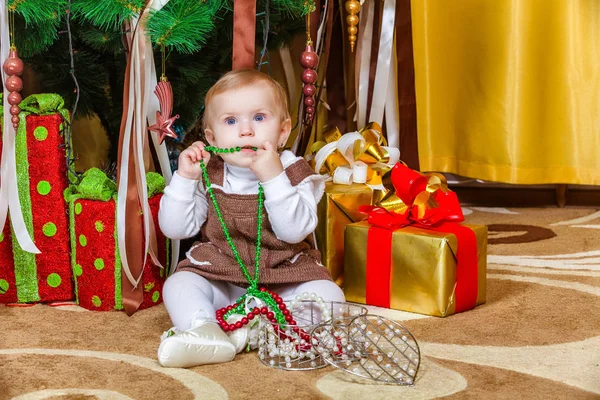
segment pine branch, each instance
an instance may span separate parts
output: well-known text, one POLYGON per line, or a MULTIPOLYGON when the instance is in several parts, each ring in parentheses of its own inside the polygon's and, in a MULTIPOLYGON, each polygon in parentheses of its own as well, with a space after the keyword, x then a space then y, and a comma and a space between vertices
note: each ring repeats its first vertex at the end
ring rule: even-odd
MULTIPOLYGON (((100 62, 100 57, 96 52, 76 49, 74 54, 80 89, 80 100, 76 118, 93 115, 95 103, 106 103, 105 87, 107 81, 106 72, 100 62)), ((66 107, 71 108, 75 100, 74 85, 70 73, 70 62, 68 49, 64 40, 59 42, 53 48, 55 56, 52 60, 51 64, 47 63, 48 55, 38 55, 33 58, 32 66, 34 70, 42 73, 44 78, 41 83, 45 92, 59 93, 65 100, 66 107)))
POLYGON ((192 53, 198 51, 206 41, 207 37, 214 28, 214 24, 215 14, 221 6, 222 0, 215 0, 205 3, 194 0, 178 0, 169 2, 160 10, 151 12, 150 16, 147 22, 147 31, 150 36, 153 43, 171 48, 181 53, 192 53))
POLYGON ((8 8, 13 11, 24 19, 27 26, 45 23, 49 20, 57 21, 55 25, 58 25, 58 22, 65 13, 66 7, 66 0, 13 0, 8 2, 8 8))
POLYGON ((14 39, 21 56, 27 57, 39 52, 43 51, 55 42, 58 37, 58 30, 62 21, 62 17, 65 13, 67 3, 63 0, 13 0, 8 3, 8 8, 13 11, 15 16, 14 39))
POLYGON ((122 39, 122 31, 112 31, 102 30, 91 26, 88 30, 81 30, 79 37, 82 41, 94 49, 101 52, 106 52, 121 51, 122 39))
POLYGON ((310 12, 314 11, 315 7, 314 0, 272 0, 273 6, 280 11, 286 12, 290 13, 290 16, 298 18, 303 16, 310 12))
POLYGON ((167 60, 167 69, 166 73, 172 85, 175 103, 173 111, 181 116, 177 124, 187 127, 194 123, 204 103, 204 95, 208 89, 214 82, 217 77, 215 73, 211 70, 211 65, 202 57, 197 54, 193 55, 179 54, 173 53, 167 60))
POLYGON ((87 22, 103 30, 119 28, 123 22, 138 14, 143 8, 145 4, 144 0, 77 0, 72 6, 72 12, 75 19, 87 22))
POLYGON ((15 17, 14 40, 21 57, 30 57, 35 54, 45 51, 58 39, 58 20, 45 20, 35 25, 29 25, 28 27, 20 15, 16 15, 15 17))

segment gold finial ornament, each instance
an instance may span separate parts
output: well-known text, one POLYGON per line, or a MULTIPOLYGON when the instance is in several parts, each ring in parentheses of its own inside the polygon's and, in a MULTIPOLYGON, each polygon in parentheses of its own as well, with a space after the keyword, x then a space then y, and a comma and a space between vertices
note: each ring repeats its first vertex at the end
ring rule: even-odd
POLYGON ((354 51, 355 44, 357 39, 357 34, 358 30, 357 26, 359 21, 358 13, 360 12, 360 5, 359 1, 353 0, 348 0, 345 4, 345 8, 348 14, 346 18, 346 21, 348 25, 347 29, 349 42, 351 47, 351 51, 354 51))

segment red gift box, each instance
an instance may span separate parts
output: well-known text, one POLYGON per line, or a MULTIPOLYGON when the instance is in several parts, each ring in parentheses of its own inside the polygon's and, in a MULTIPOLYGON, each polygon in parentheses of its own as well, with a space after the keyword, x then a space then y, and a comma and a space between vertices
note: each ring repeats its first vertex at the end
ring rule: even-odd
POLYGON ((73 281, 69 258, 69 243, 67 207, 62 194, 68 185, 65 151, 65 139, 63 129, 69 121, 68 111, 63 108, 63 99, 54 94, 31 95, 21 103, 20 121, 15 138, 15 150, 18 193, 23 219, 29 234, 40 253, 34 254, 23 250, 14 236, 8 241, 8 221, 3 231, 5 238, 0 244, 0 255, 2 262, 0 266, 0 302, 36 302, 63 301, 73 299, 73 281), (12 242, 12 252, 14 263, 10 260, 8 246, 12 242), (5 295, 2 294, 1 286, 8 286, 5 295))
MULTIPOLYGON (((116 185, 99 170, 91 169, 85 173, 80 187, 73 187, 66 194, 69 204, 69 213, 71 220, 71 234, 72 262, 76 285, 76 298, 79 305, 87 309, 98 311, 123 310, 121 261, 118 249, 116 225, 116 185), (88 185, 100 191, 93 194, 81 187, 88 185)), ((165 269, 155 266, 148 255, 143 271, 141 283, 144 292, 143 301, 138 309, 144 309, 162 302, 162 289, 166 275, 169 242, 158 228, 158 211, 162 194, 154 194, 149 199, 149 206, 156 229, 158 248, 158 259, 165 269)), ((158 192, 150 189, 148 194, 158 192)))
POLYGON ((11 303, 17 301, 17 293, 15 280, 13 254, 12 253, 12 244, 10 228, 10 223, 8 219, 0 236, 0 303, 11 303))

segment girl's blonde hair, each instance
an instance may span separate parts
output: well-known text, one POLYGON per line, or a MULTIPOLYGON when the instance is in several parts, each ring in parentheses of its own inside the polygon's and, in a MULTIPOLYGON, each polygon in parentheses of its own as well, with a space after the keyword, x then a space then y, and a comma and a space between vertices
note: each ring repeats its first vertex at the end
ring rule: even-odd
POLYGON ((228 72, 224 75, 210 88, 205 97, 205 107, 202 125, 203 130, 209 127, 208 116, 212 99, 216 96, 225 92, 242 88, 261 82, 265 82, 272 90, 280 107, 281 123, 290 117, 286 92, 280 84, 268 75, 257 70, 245 69, 240 69, 228 72))

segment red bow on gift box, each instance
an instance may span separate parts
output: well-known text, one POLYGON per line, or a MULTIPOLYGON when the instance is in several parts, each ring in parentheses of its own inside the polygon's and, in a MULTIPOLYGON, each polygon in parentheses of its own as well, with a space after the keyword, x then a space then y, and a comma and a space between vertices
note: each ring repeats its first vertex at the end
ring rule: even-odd
POLYGON ((463 222, 464 218, 456 193, 449 190, 444 176, 436 173, 423 174, 410 168, 399 162, 391 169, 391 181, 394 190, 388 193, 382 200, 378 202, 379 206, 361 206, 358 210, 367 215, 369 223, 382 228, 394 230, 409 225, 424 227, 430 227, 443 222, 463 222))
POLYGON ((412 226, 429 230, 454 234, 458 240, 455 296, 456 300, 455 312, 465 311, 472 308, 476 305, 478 290, 478 261, 476 236, 472 230, 459 224, 464 218, 456 193, 448 189, 447 182, 443 175, 434 173, 425 174, 412 170, 403 164, 398 162, 391 170, 391 190, 378 202, 378 206, 362 206, 358 209, 368 216, 368 221, 372 226, 369 230, 367 248, 367 272, 366 287, 367 303, 385 307, 390 306, 390 292, 381 288, 390 281, 391 271, 392 232, 407 226, 412 226))

